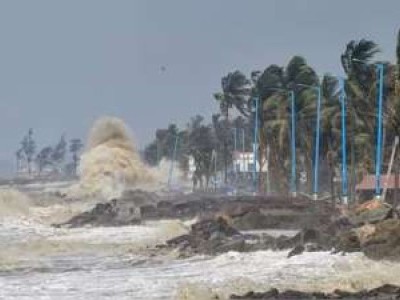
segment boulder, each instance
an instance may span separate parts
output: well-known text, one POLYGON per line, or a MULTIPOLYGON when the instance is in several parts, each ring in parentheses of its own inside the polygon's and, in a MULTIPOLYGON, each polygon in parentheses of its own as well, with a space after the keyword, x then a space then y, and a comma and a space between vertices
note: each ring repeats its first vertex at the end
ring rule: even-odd
POLYGON ((296 256, 302 254, 305 250, 305 246, 301 245, 299 245, 295 247, 289 252, 287 257, 289 258, 293 256, 296 256))
POLYGON ((361 226, 365 224, 373 224, 388 219, 393 218, 394 212, 391 206, 379 200, 373 200, 362 204, 354 209, 354 213, 350 214, 350 219, 353 225, 357 226, 361 226))
POLYGON ((400 259, 400 220, 394 219, 389 219, 376 224, 374 230, 370 232, 370 234, 365 236, 363 241, 362 248, 363 252, 368 256, 372 258, 379 259, 400 259))

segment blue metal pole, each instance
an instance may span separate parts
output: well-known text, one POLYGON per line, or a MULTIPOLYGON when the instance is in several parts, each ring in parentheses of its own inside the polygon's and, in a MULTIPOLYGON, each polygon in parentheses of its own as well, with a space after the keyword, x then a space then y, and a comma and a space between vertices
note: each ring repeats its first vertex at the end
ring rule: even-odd
POLYGON ((346 112, 345 93, 344 80, 343 78, 339 78, 340 96, 339 94, 341 106, 341 125, 342 153, 342 196, 344 204, 347 205, 348 203, 348 194, 347 187, 348 189, 347 180, 347 156, 346 133, 346 112))
POLYGON ((380 179, 381 175, 382 145, 382 116, 383 94, 383 71, 384 67, 383 64, 377 64, 377 72, 379 77, 378 98, 378 114, 377 119, 378 117, 377 139, 376 144, 377 142, 376 157, 376 172, 375 176, 376 182, 376 189, 375 193, 377 198, 380 199, 381 193, 380 179))
POLYGON ((245 130, 246 129, 242 128, 242 166, 241 171, 244 172, 248 172, 247 167, 245 167, 245 157, 244 159, 245 155, 245 130))
POLYGON ((254 161, 253 172, 253 176, 254 192, 257 192, 257 167, 258 151, 257 147, 258 143, 258 119, 259 101, 258 97, 256 97, 254 98, 255 102, 255 116, 254 135, 253 155, 254 161))
POLYGON ((235 185, 237 185, 237 163, 236 159, 237 147, 237 129, 235 126, 234 131, 234 148, 233 165, 235 177, 235 185))
POLYGON ((171 186, 172 178, 174 163, 174 162, 176 158, 177 147, 179 138, 179 135, 176 135, 175 142, 173 150, 171 163, 170 166, 168 181, 168 187, 170 187, 171 186))
POLYGON ((318 200, 318 186, 319 164, 320 134, 320 120, 321 100, 321 87, 319 86, 320 87, 316 87, 318 96, 317 103, 317 115, 316 126, 315 147, 315 151, 314 172, 313 193, 313 195, 314 200, 318 200))
POLYGON ((291 152, 292 156, 291 169, 291 185, 292 197, 296 197, 297 190, 296 185, 296 124, 295 117, 296 119, 295 102, 295 96, 294 91, 290 91, 289 94, 290 94, 291 102, 291 152))

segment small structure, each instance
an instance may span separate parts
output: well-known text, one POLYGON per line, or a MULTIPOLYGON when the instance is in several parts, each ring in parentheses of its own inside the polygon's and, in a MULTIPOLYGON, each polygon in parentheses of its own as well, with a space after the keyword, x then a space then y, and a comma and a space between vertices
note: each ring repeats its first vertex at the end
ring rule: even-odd
MULTIPOLYGON (((356 190, 361 200, 368 200, 373 198, 375 193, 376 183, 376 175, 369 174, 364 177, 360 183, 356 185, 356 190)), ((396 188, 395 179, 395 175, 381 175, 381 183, 382 193, 385 188, 387 188, 387 199, 392 199, 394 190, 396 188)), ((400 188, 400 178, 398 184, 400 188)))
MULTIPOLYGON (((235 151, 233 155, 233 169, 235 172, 244 173, 250 173, 254 171, 254 163, 256 163, 256 171, 260 173, 260 168, 259 163, 258 161, 254 162, 254 153, 252 152, 243 152, 235 151)), ((268 163, 266 162, 263 167, 262 173, 263 172, 267 172, 268 167, 268 163)))

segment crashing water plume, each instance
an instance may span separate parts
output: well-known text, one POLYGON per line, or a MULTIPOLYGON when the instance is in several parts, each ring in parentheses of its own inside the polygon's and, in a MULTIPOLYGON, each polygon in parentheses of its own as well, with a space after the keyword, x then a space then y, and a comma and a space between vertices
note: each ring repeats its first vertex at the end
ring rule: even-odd
POLYGON ((76 190, 85 196, 101 196, 107 199, 119 197, 126 188, 133 187, 156 182, 156 173, 142 162, 133 142, 128 129, 122 120, 114 117, 102 117, 96 121, 90 131, 86 149, 82 155, 78 169, 80 177, 80 182, 76 190))

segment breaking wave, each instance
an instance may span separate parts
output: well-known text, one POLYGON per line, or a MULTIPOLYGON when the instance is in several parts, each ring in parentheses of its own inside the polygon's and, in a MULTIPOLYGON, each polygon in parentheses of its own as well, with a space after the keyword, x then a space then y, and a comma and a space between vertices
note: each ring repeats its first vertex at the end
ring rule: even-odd
POLYGON ((86 196, 101 196, 105 199, 109 199, 121 196, 121 194, 126 188, 138 186, 143 184, 156 183, 157 176, 154 171, 142 162, 131 137, 128 129, 122 120, 114 117, 102 117, 96 121, 90 131, 86 149, 81 158, 78 170, 80 177, 80 182, 77 188, 78 192, 86 196))
POLYGON ((0 189, 0 217, 15 216, 25 216, 29 215, 30 209, 31 201, 29 197, 23 193, 16 190, 7 188, 8 189, 0 189))

